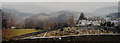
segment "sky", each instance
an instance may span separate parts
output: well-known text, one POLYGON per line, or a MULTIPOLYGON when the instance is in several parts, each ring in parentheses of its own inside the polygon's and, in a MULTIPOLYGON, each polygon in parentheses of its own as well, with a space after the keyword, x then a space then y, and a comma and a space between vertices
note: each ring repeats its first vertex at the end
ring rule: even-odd
POLYGON ((118 2, 120 0, 0 0, 3 2, 118 2))
POLYGON ((2 3, 0 1, 0 10, 2 7, 2 3))
POLYGON ((2 2, 2 7, 5 8, 14 9, 18 11, 23 12, 35 14, 37 14, 41 12, 52 13, 50 12, 55 12, 63 10, 73 11, 82 12, 91 12, 97 9, 110 6, 116 6, 119 4, 116 2, 2 2))

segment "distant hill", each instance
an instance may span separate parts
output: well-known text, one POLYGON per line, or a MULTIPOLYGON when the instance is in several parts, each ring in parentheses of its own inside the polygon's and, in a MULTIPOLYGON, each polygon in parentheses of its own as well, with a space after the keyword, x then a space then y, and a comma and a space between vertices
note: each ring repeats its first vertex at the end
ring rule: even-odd
POLYGON ((22 23, 24 20, 24 18, 26 18, 34 15, 35 14, 21 12, 18 11, 13 9, 3 8, 2 9, 3 11, 11 13, 15 15, 18 23, 22 23))
POLYGON ((111 13, 107 15, 105 16, 107 17, 111 17, 120 18, 120 13, 111 13))
POLYGON ((38 14, 31 16, 30 18, 39 20, 40 21, 48 20, 53 21, 61 22, 63 19, 64 21, 71 15, 75 16, 74 17, 74 18, 79 17, 80 13, 81 12, 75 12, 71 11, 61 10, 62 11, 55 12, 48 14, 44 12, 42 12, 38 14))
POLYGON ((20 12, 16 10, 12 9, 4 8, 1 9, 4 11, 14 13, 20 17, 31 16, 34 14, 28 13, 20 12))
POLYGON ((98 16, 103 16, 107 15, 111 13, 115 13, 118 12, 118 6, 109 6, 101 8, 95 10, 95 11, 88 13, 87 12, 87 16, 93 16, 91 15, 98 16))

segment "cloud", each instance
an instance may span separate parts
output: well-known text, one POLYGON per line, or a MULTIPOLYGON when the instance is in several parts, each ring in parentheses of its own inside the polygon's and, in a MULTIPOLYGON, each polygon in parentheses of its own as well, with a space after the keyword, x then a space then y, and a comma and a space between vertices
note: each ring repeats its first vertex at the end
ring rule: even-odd
POLYGON ((68 10, 82 12, 90 12, 95 10, 96 9, 107 6, 117 5, 117 2, 3 2, 3 7, 4 7, 17 10, 21 12, 24 12, 36 14, 42 12, 51 13, 49 12, 54 12, 62 10, 68 10), (97 7, 96 8, 96 6, 97 6, 97 7))
POLYGON ((60 1, 56 0, 2 0, 2 2, 118 2, 120 0, 58 0, 60 1))

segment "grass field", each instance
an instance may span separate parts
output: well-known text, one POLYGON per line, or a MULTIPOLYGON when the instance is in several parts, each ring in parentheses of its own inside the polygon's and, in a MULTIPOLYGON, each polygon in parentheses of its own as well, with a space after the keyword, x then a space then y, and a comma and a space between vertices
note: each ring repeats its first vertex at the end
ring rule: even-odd
POLYGON ((5 29, 7 30, 3 30, 2 33, 2 39, 6 39, 6 40, 11 38, 15 36, 23 35, 24 34, 36 32, 41 31, 43 30, 41 30, 29 29, 5 29))

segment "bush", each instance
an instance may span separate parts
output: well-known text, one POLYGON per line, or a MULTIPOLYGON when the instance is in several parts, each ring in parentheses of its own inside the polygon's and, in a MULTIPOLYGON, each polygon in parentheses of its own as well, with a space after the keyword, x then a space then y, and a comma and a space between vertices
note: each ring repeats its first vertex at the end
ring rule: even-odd
POLYGON ((22 28, 15 28, 18 29, 24 29, 22 28))
POLYGON ((37 30, 41 28, 39 27, 34 28, 37 30))

